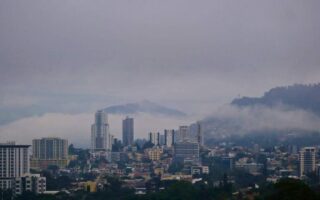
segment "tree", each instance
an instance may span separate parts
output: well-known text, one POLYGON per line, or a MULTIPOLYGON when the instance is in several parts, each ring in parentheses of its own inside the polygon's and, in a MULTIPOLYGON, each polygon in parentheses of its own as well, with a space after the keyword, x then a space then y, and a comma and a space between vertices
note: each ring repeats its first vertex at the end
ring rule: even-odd
POLYGON ((176 162, 172 163, 169 167, 168 172, 173 174, 177 172, 179 172, 183 169, 184 165, 182 163, 178 162, 176 162))
POLYGON ((4 190, 0 189, 0 196, 1 200, 11 200, 13 195, 11 190, 4 190))
POLYGON ((76 151, 76 149, 75 149, 73 144, 70 144, 68 149, 68 153, 71 155, 75 155, 76 151))
POLYGON ((273 199, 282 200, 302 200, 300 199, 307 200, 315 200, 316 198, 316 193, 307 185, 303 182, 299 180, 287 178, 281 180, 277 183, 275 184, 266 191, 263 196, 264 196, 263 199, 270 200, 275 200, 273 199))

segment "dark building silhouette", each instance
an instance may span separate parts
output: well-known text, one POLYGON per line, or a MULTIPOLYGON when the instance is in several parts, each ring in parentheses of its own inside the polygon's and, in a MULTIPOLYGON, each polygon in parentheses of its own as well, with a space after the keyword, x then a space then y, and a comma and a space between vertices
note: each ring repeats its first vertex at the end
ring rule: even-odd
POLYGON ((131 145, 133 144, 134 136, 134 120, 133 118, 125 117, 127 118, 123 120, 122 126, 122 130, 123 144, 125 146, 131 145))

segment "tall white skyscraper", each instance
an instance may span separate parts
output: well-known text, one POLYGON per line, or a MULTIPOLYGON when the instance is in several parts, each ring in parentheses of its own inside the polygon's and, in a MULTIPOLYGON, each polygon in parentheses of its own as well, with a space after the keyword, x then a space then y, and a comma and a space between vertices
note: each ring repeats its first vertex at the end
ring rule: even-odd
POLYGON ((149 135, 149 140, 152 144, 157 145, 161 144, 160 143, 160 133, 158 132, 150 132, 149 135))
POLYGON ((174 130, 166 130, 168 129, 164 130, 165 144, 167 147, 172 147, 172 146, 174 143, 174 130))
POLYGON ((122 126, 122 130, 123 144, 125 146, 132 145, 134 140, 134 120, 133 118, 125 117, 127 118, 123 120, 122 126))
POLYGON ((15 178, 20 177, 24 174, 29 172, 30 168, 29 157, 28 151, 29 145, 15 145, 15 143, 6 143, 4 144, 0 144, 0 189, 11 189, 12 187, 12 183, 14 182, 15 178))
POLYGON ((91 150, 92 152, 99 151, 110 151, 112 147, 111 144, 110 138, 109 127, 107 116, 107 115, 108 114, 101 110, 100 110, 95 113, 95 122, 91 127, 91 150))
POLYGON ((299 155, 300 163, 300 176, 306 175, 307 174, 311 172, 315 172, 316 170, 316 148, 314 147, 306 147, 302 148, 299 155))

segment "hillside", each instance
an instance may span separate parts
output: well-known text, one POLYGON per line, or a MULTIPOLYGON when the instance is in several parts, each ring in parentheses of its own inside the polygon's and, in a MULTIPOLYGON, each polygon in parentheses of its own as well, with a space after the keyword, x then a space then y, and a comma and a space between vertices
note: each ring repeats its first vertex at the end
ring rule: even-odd
POLYGON ((284 87, 277 87, 272 89, 267 92, 261 97, 244 97, 232 100, 231 104, 240 107, 245 107, 257 105, 262 105, 270 107, 273 107, 281 104, 289 106, 293 108, 301 109, 313 112, 320 116, 320 83, 317 84, 307 85, 298 84, 290 86, 284 87))

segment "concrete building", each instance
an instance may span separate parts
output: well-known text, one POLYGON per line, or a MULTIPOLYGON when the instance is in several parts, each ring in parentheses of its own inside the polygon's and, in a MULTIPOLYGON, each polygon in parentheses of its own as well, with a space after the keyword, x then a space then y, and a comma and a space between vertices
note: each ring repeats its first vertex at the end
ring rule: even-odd
POLYGON ((134 140, 134 120, 133 118, 125 117, 127 118, 123 120, 122 125, 122 133, 123 145, 125 146, 132 145, 134 140))
POLYGON ((164 130, 165 144, 165 146, 171 148, 174 143, 174 130, 166 130, 168 129, 164 130))
POLYGON ((159 134, 159 145, 161 146, 165 145, 165 135, 161 134, 159 134))
POLYGON ((17 145, 13 142, 9 143, 0 144, 0 189, 11 189, 14 181, 16 177, 21 177, 24 173, 29 173, 30 167, 28 149, 31 146, 27 145, 17 145))
POLYGON ((200 166, 192 166, 191 169, 191 175, 201 175, 202 173, 202 167, 200 166))
POLYGON ((174 161, 177 162, 183 162, 186 160, 191 161, 191 160, 195 163, 199 162, 199 144, 195 142, 190 142, 186 141, 184 142, 179 142, 175 144, 174 145, 174 161))
POLYGON ((202 173, 205 174, 209 174, 210 170, 209 172, 209 167, 207 166, 202 166, 202 173))
POLYGON ((160 133, 158 132, 150 132, 149 135, 149 141, 153 144, 157 146, 160 144, 160 133))
POLYGON ((203 137, 202 126, 200 122, 197 122, 197 141, 200 147, 202 147, 204 143, 203 137))
POLYGON ((110 147, 110 137, 109 126, 107 117, 107 113, 101 110, 100 110, 95 113, 95 122, 91 127, 91 152, 93 153, 97 151, 110 151, 112 147, 111 145, 110 147))
POLYGON ((155 168, 154 169, 154 174, 159 175, 163 175, 165 171, 163 167, 157 167, 155 168))
POLYGON ((160 148, 149 148, 151 149, 146 149, 146 152, 149 159, 153 161, 157 161, 160 160, 161 156, 163 152, 164 151, 160 148))
POLYGON ((259 163, 236 163, 235 166, 236 169, 241 169, 246 171, 250 173, 251 174, 257 174, 261 173, 262 167, 263 169, 263 164, 259 163))
POLYGON ((108 145, 110 148, 110 152, 112 149, 112 145, 113 145, 115 140, 114 139, 114 135, 110 134, 108 134, 108 145))
POLYGON ((83 187, 85 191, 90 192, 92 193, 97 192, 97 182, 92 181, 88 181, 83 183, 83 187))
POLYGON ((26 173, 28 174, 25 174, 20 177, 16 177, 13 184, 13 193, 16 195, 20 195, 28 191, 32 192, 36 194, 43 194, 46 190, 46 179, 45 177, 41 177, 40 174, 32 174, 26 173))
POLYGON ((69 161, 68 158, 68 141, 64 139, 58 138, 44 138, 40 139, 34 139, 32 142, 32 151, 33 153, 31 161, 31 168, 36 169, 47 169, 49 165, 54 165, 60 167, 58 168, 63 168, 67 167, 69 161))
POLYGON ((315 172, 316 170, 316 148, 314 147, 305 147, 303 148, 302 148, 299 154, 300 166, 300 177, 307 174, 311 172, 315 172))
POLYGON ((121 158, 121 152, 111 152, 111 161, 114 162, 119 162, 121 158))
POLYGON ((189 126, 180 126, 179 129, 179 133, 178 140, 179 142, 183 142, 187 140, 188 136, 189 128, 189 126))

